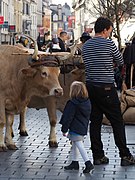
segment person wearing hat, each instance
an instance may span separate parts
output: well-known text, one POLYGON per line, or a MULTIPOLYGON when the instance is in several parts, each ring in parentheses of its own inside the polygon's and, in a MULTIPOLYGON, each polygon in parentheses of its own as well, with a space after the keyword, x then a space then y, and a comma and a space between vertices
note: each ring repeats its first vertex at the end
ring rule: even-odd
POLYGON ((89 34, 88 32, 83 32, 80 38, 81 43, 77 45, 77 52, 76 50, 75 54, 80 55, 82 54, 82 47, 84 43, 88 40, 92 38, 89 34))
POLYGON ((80 38, 80 40, 83 44, 84 43, 88 40, 92 38, 91 37, 88 32, 83 32, 80 38))

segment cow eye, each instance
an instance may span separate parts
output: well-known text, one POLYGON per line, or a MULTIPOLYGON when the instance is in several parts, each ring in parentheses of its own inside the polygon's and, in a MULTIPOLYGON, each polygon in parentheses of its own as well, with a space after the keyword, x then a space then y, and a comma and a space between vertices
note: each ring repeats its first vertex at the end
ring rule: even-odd
POLYGON ((41 75, 43 77, 47 77, 47 75, 48 77, 47 72, 42 72, 41 75))

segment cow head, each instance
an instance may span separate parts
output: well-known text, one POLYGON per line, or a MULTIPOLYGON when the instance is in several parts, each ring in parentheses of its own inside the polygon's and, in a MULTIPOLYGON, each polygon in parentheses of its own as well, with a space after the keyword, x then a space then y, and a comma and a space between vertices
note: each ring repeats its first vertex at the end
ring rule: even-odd
POLYGON ((28 88, 32 90, 29 92, 33 93, 30 95, 36 95, 43 96, 50 95, 61 96, 63 93, 63 91, 59 83, 58 78, 60 71, 59 67, 48 67, 41 65, 42 66, 38 66, 32 67, 30 66, 21 70, 21 71, 23 75, 23 80, 24 78, 27 85, 27 89, 28 88))
POLYGON ((34 95, 44 96, 49 95, 61 96, 63 94, 63 90, 60 85, 58 80, 59 72, 60 74, 59 61, 53 56, 47 56, 44 54, 42 54, 38 55, 38 49, 37 44, 31 37, 27 36, 28 37, 34 42, 35 46, 34 52, 30 57, 28 60, 28 62, 29 66, 22 69, 21 68, 21 73, 22 73, 26 83, 28 87, 32 89, 31 93, 34 95))

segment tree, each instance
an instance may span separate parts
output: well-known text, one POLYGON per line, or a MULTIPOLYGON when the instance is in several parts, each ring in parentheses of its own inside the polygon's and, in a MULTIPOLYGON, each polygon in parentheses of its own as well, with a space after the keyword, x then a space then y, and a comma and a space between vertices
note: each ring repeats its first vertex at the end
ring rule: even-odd
POLYGON ((133 8, 135 8, 135 0, 95 0, 85 0, 85 10, 94 15, 99 16, 105 16, 109 18, 114 24, 115 25, 114 29, 115 37, 117 38, 118 44, 119 49, 121 49, 121 42, 120 29, 120 25, 123 21, 127 21, 131 16, 133 12, 133 8))

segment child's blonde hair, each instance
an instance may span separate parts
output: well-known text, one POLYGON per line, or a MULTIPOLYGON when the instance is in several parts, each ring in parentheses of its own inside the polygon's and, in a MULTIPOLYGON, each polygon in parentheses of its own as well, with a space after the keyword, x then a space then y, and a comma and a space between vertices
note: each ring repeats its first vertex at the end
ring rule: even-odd
POLYGON ((70 89, 70 95, 69 93, 71 99, 72 98, 81 97, 84 98, 88 98, 88 92, 86 86, 83 82, 77 81, 75 81, 71 84, 70 89))

